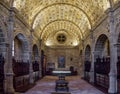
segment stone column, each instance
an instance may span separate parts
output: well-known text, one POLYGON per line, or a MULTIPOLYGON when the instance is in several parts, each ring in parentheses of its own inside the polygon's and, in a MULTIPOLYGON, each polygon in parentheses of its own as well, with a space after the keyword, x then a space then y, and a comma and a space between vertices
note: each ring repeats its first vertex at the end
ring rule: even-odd
POLYGON ((43 77, 42 76, 42 71, 41 58, 41 43, 42 41, 40 39, 39 44, 40 45, 39 52, 40 52, 39 55, 39 78, 43 77))
POLYGON ((81 77, 84 78, 85 78, 85 72, 84 68, 85 70, 84 65, 85 62, 84 61, 85 56, 84 47, 84 41, 82 39, 82 49, 83 47, 82 55, 82 59, 81 57, 82 63, 82 73, 81 77))
POLYGON ((83 54, 79 53, 79 57, 78 62, 79 60, 78 67, 78 75, 80 75, 83 79, 82 74, 82 66, 83 68, 82 63, 83 65, 82 59, 82 55, 83 54))
POLYGON ((33 74, 33 70, 32 57, 32 34, 33 30, 30 31, 30 35, 29 48, 30 46, 29 51, 29 75, 30 81, 29 79, 30 84, 33 84, 34 83, 33 74))
POLYGON ((12 61, 12 48, 13 44, 12 46, 13 41, 13 37, 14 23, 13 16, 14 18, 13 8, 10 8, 9 12, 8 27, 8 31, 7 36, 8 34, 7 38, 8 36, 8 42, 6 46, 7 46, 7 56, 5 64, 5 78, 4 82, 6 82, 4 84, 5 94, 14 94, 13 82, 13 78, 14 74, 13 75, 12 61))
POLYGON ((110 38, 110 66, 109 81, 109 88, 108 93, 111 94, 117 94, 117 64, 116 66, 117 62, 117 47, 115 47, 116 41, 115 30, 114 25, 115 27, 114 23, 115 19, 114 21, 114 12, 112 8, 111 7, 108 11, 109 22, 109 26, 110 38))
MULTIPOLYGON (((39 78, 43 77, 42 76, 42 72, 41 61, 41 55, 38 57, 40 57, 39 68, 39 78)), ((41 53, 40 52, 40 54, 41 54, 41 53)))
POLYGON ((93 83, 94 83, 94 79, 95 81, 94 76, 94 61, 95 63, 94 58, 94 44, 95 40, 94 42, 93 32, 94 31, 90 30, 91 33, 90 36, 91 41, 90 39, 91 45, 91 54, 92 60, 91 58, 91 63, 90 76, 90 82, 93 83))

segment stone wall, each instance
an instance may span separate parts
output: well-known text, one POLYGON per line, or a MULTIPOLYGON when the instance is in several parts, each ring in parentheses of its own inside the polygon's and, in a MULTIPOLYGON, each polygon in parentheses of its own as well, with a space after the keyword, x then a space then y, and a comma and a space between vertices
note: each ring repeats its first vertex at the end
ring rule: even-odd
POLYGON ((58 68, 58 58, 61 56, 65 57, 65 68, 62 68, 64 70, 69 70, 70 66, 73 66, 75 70, 78 70, 79 65, 78 67, 79 63, 79 48, 78 47, 70 48, 62 48, 64 47, 60 48, 49 48, 48 46, 45 52, 47 59, 47 68, 50 68, 51 66, 49 66, 51 62, 51 65, 53 65, 54 69, 55 69, 59 70, 60 68, 58 68))

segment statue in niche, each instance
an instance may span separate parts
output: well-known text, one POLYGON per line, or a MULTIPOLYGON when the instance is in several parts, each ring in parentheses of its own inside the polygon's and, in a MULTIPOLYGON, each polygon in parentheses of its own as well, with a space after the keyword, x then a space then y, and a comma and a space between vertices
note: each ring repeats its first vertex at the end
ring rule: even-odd
POLYGON ((59 56, 58 59, 58 68, 65 68, 65 57, 63 56, 59 56))

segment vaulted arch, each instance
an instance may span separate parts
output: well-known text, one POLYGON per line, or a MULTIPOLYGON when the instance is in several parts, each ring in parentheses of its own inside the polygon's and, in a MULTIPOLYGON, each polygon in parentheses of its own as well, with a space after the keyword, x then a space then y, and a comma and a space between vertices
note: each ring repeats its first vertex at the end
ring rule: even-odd
POLYGON ((97 57, 101 57, 99 58, 110 56, 110 47, 109 49, 110 45, 109 47, 110 43, 109 45, 109 40, 107 36, 104 34, 103 34, 99 36, 95 45, 95 60, 97 57))

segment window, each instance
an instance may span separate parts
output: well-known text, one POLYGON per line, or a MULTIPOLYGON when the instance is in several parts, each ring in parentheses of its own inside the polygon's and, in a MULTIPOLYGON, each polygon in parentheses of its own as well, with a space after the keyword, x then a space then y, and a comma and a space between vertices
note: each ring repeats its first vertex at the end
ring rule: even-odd
POLYGON ((66 40, 66 36, 63 34, 59 34, 57 37, 57 41, 60 43, 64 43, 66 40))

